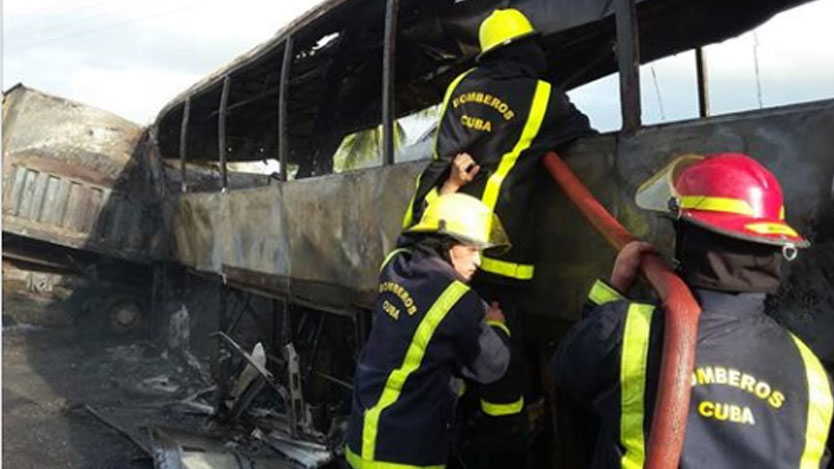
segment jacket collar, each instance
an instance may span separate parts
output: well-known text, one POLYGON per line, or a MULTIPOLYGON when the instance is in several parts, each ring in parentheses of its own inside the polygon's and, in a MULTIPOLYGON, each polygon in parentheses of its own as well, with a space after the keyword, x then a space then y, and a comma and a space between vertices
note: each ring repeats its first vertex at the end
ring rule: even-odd
POLYGON ((694 288, 693 292, 702 308, 703 312, 708 313, 721 313, 731 315, 738 315, 756 313, 764 313, 766 293, 751 293, 747 292, 737 293, 725 292, 700 288, 694 288))
POLYGON ((532 67, 528 65, 509 60, 497 60, 480 64, 479 67, 489 70, 495 75, 509 78, 522 77, 538 79, 538 75, 532 67))

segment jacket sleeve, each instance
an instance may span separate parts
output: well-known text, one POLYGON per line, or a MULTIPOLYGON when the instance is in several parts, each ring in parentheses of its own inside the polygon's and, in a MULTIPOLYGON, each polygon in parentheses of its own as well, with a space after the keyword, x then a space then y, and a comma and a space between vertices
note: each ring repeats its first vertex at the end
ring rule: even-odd
POLYGON ((456 335, 460 338, 456 343, 456 351, 461 375, 480 383, 489 383, 500 379, 506 371, 510 361, 509 338, 506 326, 502 323, 487 322, 484 318, 486 306, 483 300, 473 290, 461 299, 459 315, 461 320, 457 321, 456 335))
POLYGON ((598 281, 591 290, 583 319, 574 325, 562 339, 551 362, 551 370, 556 387, 565 392, 573 399, 588 406, 602 394, 618 383, 622 340, 625 316, 628 309, 628 303, 612 288, 602 281, 598 281))
POLYGON ((402 228, 405 229, 410 227, 419 221, 426 204, 434 197, 438 196, 438 188, 448 177, 453 158, 439 158, 433 159, 423 171, 418 178, 415 191, 403 217, 402 228))
POLYGON ((473 133, 464 131, 451 123, 457 119, 453 111, 445 105, 467 72, 457 77, 449 86, 446 91, 442 107, 442 114, 439 119, 435 144, 431 161, 418 178, 416 189, 403 218, 402 228, 407 228, 417 223, 426 204, 436 195, 439 188, 449 176, 451 165, 456 155, 466 150, 477 136, 473 133))
POLYGON ((552 150, 559 151, 580 137, 598 134, 597 131, 592 128, 588 117, 574 106, 565 92, 553 86, 542 126, 530 149, 539 155, 552 150))

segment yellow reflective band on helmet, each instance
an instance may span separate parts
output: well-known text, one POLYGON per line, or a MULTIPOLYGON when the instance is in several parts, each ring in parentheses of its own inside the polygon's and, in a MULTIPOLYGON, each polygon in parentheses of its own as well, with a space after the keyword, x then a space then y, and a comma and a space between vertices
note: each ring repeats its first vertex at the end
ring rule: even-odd
POLYGON ((621 401, 620 438, 626 453, 621 457, 621 468, 626 469, 640 469, 644 468, 645 452, 645 439, 644 432, 646 376, 651 321, 654 309, 651 305, 632 303, 629 307, 626 318, 623 336, 620 377, 621 401))
POLYGON ((505 322, 497 320, 487 320, 486 323, 489 326, 496 327, 500 329, 505 332, 508 336, 512 336, 510 330, 506 324, 505 322))
POLYGON ((762 222, 758 223, 753 223, 745 225, 745 228, 756 233, 763 234, 777 234, 786 235, 794 237, 798 237, 799 235, 795 230, 785 224, 766 222, 762 222))
MULTIPOLYGON (((375 457, 375 451, 380 413, 396 402, 407 379, 420 366, 427 347, 436 329, 445 316, 459 300, 469 289, 466 285, 458 281, 454 281, 448 286, 434 303, 422 319, 416 330, 400 367, 392 371, 387 379, 381 395, 377 403, 365 412, 362 436, 362 442, 361 461, 373 461, 375 457)), ((364 467, 390 467, 388 466, 361 466, 364 467)))
POLYGON ((496 417, 501 416, 512 415, 520 413, 523 409, 524 405, 523 395, 520 399, 514 402, 501 404, 489 402, 485 400, 481 399, 481 409, 485 414, 496 417))
POLYGON ((482 198, 483 202, 491 209, 494 210, 500 191, 501 186, 504 180, 516 163, 521 153, 528 148, 538 133, 546 113, 551 91, 551 85, 543 81, 538 81, 532 102, 530 112, 519 139, 511 151, 503 155, 496 171, 488 178, 482 198))
POLYGON ((681 209, 686 209, 723 212, 751 216, 755 216, 755 210, 745 200, 728 198, 705 196, 683 196, 678 199, 678 204, 681 209))
POLYGON ((827 374, 817 357, 799 338, 791 334, 793 339, 797 346, 804 364, 808 391, 808 406, 806 422, 805 444, 800 463, 799 469, 819 469, 821 460, 825 451, 825 447, 832 417, 832 395, 827 374))
POLYGON ((394 463, 364 459, 355 453, 346 444, 345 449, 345 454, 348 462, 353 469, 443 469, 447 466, 443 465, 420 466, 394 463))
POLYGON ((529 280, 533 278, 535 269, 533 265, 514 263, 491 258, 486 256, 482 256, 482 262, 479 268, 484 271, 511 278, 522 280, 529 280))
MULTIPOLYGON (((440 117, 444 116, 450 99, 452 94, 456 88, 465 77, 467 75, 475 69, 470 69, 461 74, 454 79, 447 88, 440 110, 440 117)), ((410 200, 403 218, 402 227, 407 228, 413 224, 414 224, 413 215, 414 210, 413 210, 417 192, 419 189, 422 174, 417 178, 415 191, 410 200)), ((433 159, 438 159, 438 156, 436 152, 439 130, 435 135, 433 159)), ((436 188, 432 190, 436 191, 436 188)))
POLYGON ((591 302, 597 305, 602 305, 609 302, 625 299, 618 291, 602 280, 596 280, 589 293, 588 298, 591 302))
POLYGON ((522 12, 516 9, 511 8, 507 9, 501 9, 493 11, 481 24, 479 28, 479 41, 482 53, 486 52, 517 39, 528 36, 536 32, 529 20, 522 12))

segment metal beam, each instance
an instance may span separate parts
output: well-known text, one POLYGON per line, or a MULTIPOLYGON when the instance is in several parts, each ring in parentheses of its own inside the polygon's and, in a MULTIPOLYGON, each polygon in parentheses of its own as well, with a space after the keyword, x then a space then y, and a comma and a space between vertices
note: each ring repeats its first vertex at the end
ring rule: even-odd
POLYGON ((226 119, 231 79, 227 74, 224 78, 222 91, 219 105, 218 122, 218 153, 221 172, 221 185, 223 193, 228 190, 228 179, 226 163, 226 119))
MULTIPOLYGON (((226 345, 221 340, 217 345, 216 363, 215 368, 217 371, 217 388, 215 404, 216 408, 216 414, 222 418, 225 418, 226 407, 225 403, 230 387, 231 365, 228 354, 225 353, 226 345)), ((228 289, 224 282, 219 284, 219 297, 218 334, 229 329, 228 306, 227 296, 228 294, 228 289)))
POLYGON ((708 73, 703 48, 700 47, 695 49, 696 59, 696 66, 698 93, 699 116, 702 118, 708 117, 710 114, 709 104, 708 73))
POLYGON ((281 181, 287 181, 288 177, 288 151, 287 110, 287 89, 289 85, 289 80, 293 55, 293 39, 292 35, 288 35, 284 45, 284 54, 282 62, 279 85, 279 100, 278 121, 279 125, 278 138, 278 149, 280 165, 280 171, 279 175, 281 181))
POLYGON ((615 0, 617 35, 617 48, 620 82, 620 90, 622 123, 622 131, 627 134, 631 134, 637 131, 642 125, 641 116, 641 108, 639 70, 640 58, 638 21, 635 0, 615 0))
POLYGON ((190 115, 191 99, 189 95, 185 100, 181 125, 180 142, 180 158, 181 180, 181 192, 187 192, 186 177, 187 142, 187 134, 190 115))
POLYGON ((383 146, 382 165, 390 165, 394 163, 394 118, 396 114, 395 105, 395 84, 396 72, 395 67, 397 24, 399 5, 399 0, 387 0, 385 20, 385 30, 383 64, 383 76, 382 80, 383 86, 382 103, 383 146))

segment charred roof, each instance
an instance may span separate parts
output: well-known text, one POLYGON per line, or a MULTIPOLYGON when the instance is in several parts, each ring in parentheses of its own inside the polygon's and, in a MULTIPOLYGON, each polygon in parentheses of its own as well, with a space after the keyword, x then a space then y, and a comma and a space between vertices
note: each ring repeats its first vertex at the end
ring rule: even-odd
MULTIPOLYGON (((385 2, 377 0, 327 0, 278 32, 275 36, 189 88, 165 106, 156 119, 160 149, 164 157, 173 158, 179 154, 181 123, 186 100, 190 101, 187 147, 189 159, 218 160, 218 113, 224 78, 229 77, 230 85, 227 112, 227 160, 257 160, 277 157, 278 95, 286 39, 291 35, 294 44, 287 91, 289 160, 300 164, 332 156, 345 134, 377 125, 381 118, 385 2)), ((551 67, 549 81, 568 90, 617 71, 614 0, 526 0, 508 1, 400 0, 396 49, 395 103, 398 117, 438 104, 450 79, 472 65, 478 52, 477 25, 495 8, 510 5, 524 11, 542 33, 551 67)), ((701 0, 637 0, 641 63, 733 37, 758 25, 778 13, 809 0, 701 0)))

